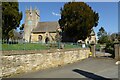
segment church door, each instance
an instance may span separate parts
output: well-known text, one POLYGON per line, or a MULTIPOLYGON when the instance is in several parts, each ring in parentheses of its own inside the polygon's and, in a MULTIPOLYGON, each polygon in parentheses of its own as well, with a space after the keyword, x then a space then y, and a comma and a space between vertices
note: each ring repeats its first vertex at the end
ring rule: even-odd
POLYGON ((45 39, 45 43, 48 44, 49 40, 49 38, 47 36, 45 39))

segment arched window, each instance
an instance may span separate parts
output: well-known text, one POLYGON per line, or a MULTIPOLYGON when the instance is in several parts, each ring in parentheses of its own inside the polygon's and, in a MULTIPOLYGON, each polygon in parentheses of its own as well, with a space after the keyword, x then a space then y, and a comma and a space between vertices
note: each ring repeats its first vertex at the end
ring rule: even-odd
POLYGON ((38 38, 39 41, 43 40, 42 39, 42 35, 39 35, 38 38))
POLYGON ((49 37, 46 37, 45 40, 46 45, 49 41, 49 37))

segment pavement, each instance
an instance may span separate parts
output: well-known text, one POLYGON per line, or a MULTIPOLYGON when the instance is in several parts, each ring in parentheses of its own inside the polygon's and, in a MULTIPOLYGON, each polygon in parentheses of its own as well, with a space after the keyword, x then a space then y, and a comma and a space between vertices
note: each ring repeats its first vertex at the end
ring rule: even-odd
POLYGON ((106 80, 108 78, 118 78, 118 65, 115 64, 116 61, 114 59, 110 58, 103 57, 101 58, 89 58, 75 63, 69 64, 62 66, 54 68, 47 69, 39 71, 28 73, 18 75, 11 77, 14 78, 86 78, 94 80, 106 80))
POLYGON ((112 54, 104 52, 96 51, 96 56, 99 57, 104 57, 102 56, 106 57, 104 56, 108 57, 112 55, 112 54))

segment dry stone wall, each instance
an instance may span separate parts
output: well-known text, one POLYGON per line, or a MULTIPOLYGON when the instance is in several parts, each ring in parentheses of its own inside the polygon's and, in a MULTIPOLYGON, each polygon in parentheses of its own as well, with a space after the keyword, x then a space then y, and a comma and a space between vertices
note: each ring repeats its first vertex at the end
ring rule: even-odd
POLYGON ((83 59, 88 58, 90 51, 89 49, 72 49, 68 50, 58 50, 42 51, 2 51, 2 77, 5 77, 13 75, 22 73, 29 72, 37 70, 40 70, 48 68, 55 67, 63 65, 70 63, 76 62, 83 59))

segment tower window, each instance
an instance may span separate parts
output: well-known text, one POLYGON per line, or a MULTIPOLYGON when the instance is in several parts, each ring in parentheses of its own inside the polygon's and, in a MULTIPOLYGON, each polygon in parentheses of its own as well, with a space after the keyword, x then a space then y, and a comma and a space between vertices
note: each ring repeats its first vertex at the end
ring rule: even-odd
POLYGON ((30 16, 31 18, 32 14, 30 11, 30 16))

